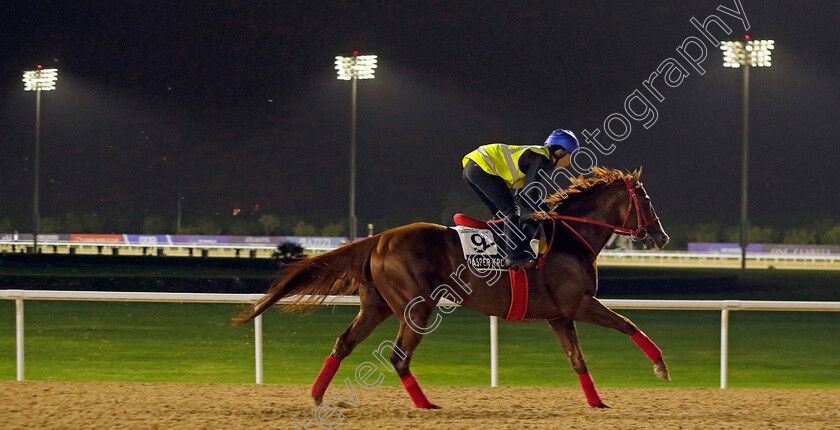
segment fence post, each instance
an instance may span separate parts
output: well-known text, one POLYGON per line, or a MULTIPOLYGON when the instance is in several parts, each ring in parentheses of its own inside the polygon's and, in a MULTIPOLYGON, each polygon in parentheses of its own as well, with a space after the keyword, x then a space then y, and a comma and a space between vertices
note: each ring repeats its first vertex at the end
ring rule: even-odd
POLYGON ((723 389, 727 388, 728 368, 728 336, 729 314, 729 310, 725 308, 721 310, 721 334, 720 347, 721 351, 720 362, 720 388, 723 389))
POLYGON ((23 302, 23 297, 15 299, 16 317, 16 369, 17 381, 24 381, 24 325, 23 302))
POLYGON ((498 387, 498 316, 490 316, 490 340, 491 372, 491 387, 498 387))
POLYGON ((255 356, 256 378, 256 384, 263 384, 263 356, 262 333, 262 316, 258 315, 254 320, 255 338, 255 356))

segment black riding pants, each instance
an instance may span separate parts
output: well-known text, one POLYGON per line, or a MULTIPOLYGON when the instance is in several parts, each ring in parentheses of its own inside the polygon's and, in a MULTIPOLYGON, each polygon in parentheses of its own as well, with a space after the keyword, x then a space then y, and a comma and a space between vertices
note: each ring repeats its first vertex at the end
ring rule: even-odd
POLYGON ((507 186, 505 180, 500 177, 486 173, 478 164, 473 161, 471 159, 463 169, 463 177, 468 186, 476 193, 481 200, 491 211, 494 217, 500 217, 499 212, 506 218, 511 219, 515 217, 518 218, 519 212, 511 192, 507 186))

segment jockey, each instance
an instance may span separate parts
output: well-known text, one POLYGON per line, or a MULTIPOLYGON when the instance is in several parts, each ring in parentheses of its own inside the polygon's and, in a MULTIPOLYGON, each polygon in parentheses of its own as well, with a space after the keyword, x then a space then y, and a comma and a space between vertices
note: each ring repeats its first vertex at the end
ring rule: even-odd
POLYGON ((580 144, 572 131, 559 129, 549 135, 543 146, 519 146, 496 143, 484 145, 466 155, 462 161, 464 180, 497 219, 505 218, 504 227, 505 263, 508 268, 528 267, 536 257, 531 249, 524 241, 520 223, 521 209, 516 203, 512 191, 517 193, 530 184, 550 176, 551 170, 568 166, 571 154, 580 144))

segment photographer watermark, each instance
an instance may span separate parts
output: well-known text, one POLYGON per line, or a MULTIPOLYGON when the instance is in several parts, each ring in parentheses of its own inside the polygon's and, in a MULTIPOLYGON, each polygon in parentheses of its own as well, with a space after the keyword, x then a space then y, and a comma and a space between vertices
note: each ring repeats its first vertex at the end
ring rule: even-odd
MULTIPOLYGON (((580 175, 587 174, 599 165, 598 155, 611 155, 616 149, 616 143, 626 140, 632 132, 634 120, 648 130, 656 123, 660 114, 651 99, 661 103, 665 101, 665 97, 660 90, 664 85, 670 88, 678 88, 690 74, 689 68, 701 76, 706 72, 702 65, 708 56, 707 43, 713 47, 718 47, 722 38, 731 34, 733 30, 723 17, 733 24, 740 23, 746 32, 751 27, 740 0, 733 0, 735 9, 722 5, 716 8, 722 15, 710 14, 702 22, 692 16, 688 21, 700 34, 687 36, 675 49, 678 55, 664 59, 641 85, 644 90, 634 89, 624 100, 623 111, 610 113, 603 121, 602 128, 586 129, 582 131, 584 142, 593 148, 581 146, 571 154, 569 166, 548 172, 540 172, 540 181, 533 182, 520 192, 521 200, 534 213, 543 218, 549 216, 539 208, 551 194, 545 184, 550 184, 563 199, 569 196, 563 192, 566 184, 573 184, 580 175), (612 142, 597 139, 602 131, 612 142)), ((501 271, 475 269, 470 265, 460 264, 450 276, 457 286, 457 290, 448 284, 441 284, 429 295, 432 300, 439 301, 444 298, 457 305, 463 302, 461 294, 470 295, 473 289, 460 276, 466 269, 479 279, 489 278, 486 283, 491 286, 501 278, 501 271)), ((436 313, 430 326, 421 327, 410 317, 413 307, 426 301, 426 297, 418 296, 409 303, 404 312, 405 322, 418 334, 429 334, 439 327, 444 318, 436 313)), ((500 242, 515 243, 516 241, 506 237, 501 227, 490 225, 500 242)), ((451 314, 457 306, 439 306, 442 314, 451 314)), ((516 226, 510 229, 521 240, 526 235, 516 226)), ((499 251, 504 252, 503 247, 499 247, 499 251)))
MULTIPOLYGON (((354 387, 357 385, 366 390, 371 390, 380 386, 385 381, 385 373, 375 364, 369 361, 358 364, 353 373, 354 379, 347 377, 344 381, 344 387, 347 395, 333 391, 329 392, 329 398, 338 403, 324 402, 317 406, 311 418, 307 418, 302 421, 294 419, 292 423, 296 429, 308 429, 314 418, 314 424, 321 428, 328 430, 336 429, 343 421, 346 416, 338 410, 340 405, 346 407, 358 407, 361 403, 354 387)), ((408 356, 392 341, 384 341, 370 354, 390 373, 394 372, 393 366, 384 354, 386 349, 390 349, 395 354, 404 359, 408 356)))
POLYGON ((706 72, 702 64, 707 59, 709 50, 707 44, 718 48, 721 39, 733 32, 727 20, 732 24, 739 23, 745 31, 749 30, 750 24, 740 0, 734 0, 734 9, 721 5, 716 8, 722 15, 710 14, 702 22, 692 16, 689 21, 699 34, 686 36, 676 49, 678 56, 665 58, 641 85, 643 90, 635 89, 625 98, 622 111, 614 112, 606 116, 601 127, 596 127, 592 130, 585 129, 581 132, 584 142, 593 148, 582 146, 571 155, 570 164, 565 168, 553 170, 550 174, 541 171, 540 181, 532 183, 522 191, 523 199, 529 208, 538 213, 539 204, 550 195, 543 183, 552 184, 561 194, 564 199, 562 177, 566 177, 567 183, 573 183, 578 176, 589 173, 599 165, 598 154, 610 156, 616 149, 616 144, 629 138, 633 129, 633 122, 640 123, 644 129, 649 129, 658 121, 659 113, 652 99, 660 103, 665 101, 663 84, 669 88, 678 88, 691 74, 689 68, 701 76, 706 72), (602 130, 609 140, 599 139, 602 130))

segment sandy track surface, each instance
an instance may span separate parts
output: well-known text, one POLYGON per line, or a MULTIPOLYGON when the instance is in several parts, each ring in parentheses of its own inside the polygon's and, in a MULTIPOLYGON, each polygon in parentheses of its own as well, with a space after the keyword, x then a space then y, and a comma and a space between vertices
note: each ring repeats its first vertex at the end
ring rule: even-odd
MULTIPOLYGON (((840 428, 840 390, 754 389, 667 389, 601 388, 601 396, 611 409, 592 409, 587 406, 581 390, 576 388, 462 387, 426 387, 430 400, 445 408, 440 410, 415 410, 403 388, 383 386, 367 391, 355 386, 358 408, 346 404, 320 422, 338 429, 402 428, 451 429, 490 428, 494 429, 547 428, 581 429, 592 428, 648 429, 737 428, 840 428)), ((80 429, 84 428, 171 429, 295 429, 295 418, 302 424, 308 418, 307 428, 316 430, 315 408, 308 395, 309 387, 298 385, 208 385, 174 384, 29 382, 0 382, 0 427, 7 429, 80 429)), ((349 395, 346 387, 333 385, 327 392, 349 395)))

